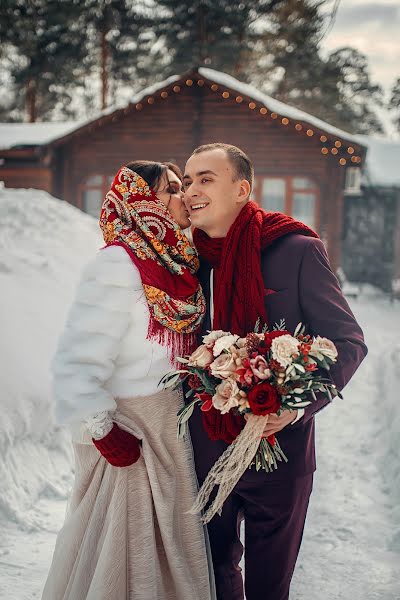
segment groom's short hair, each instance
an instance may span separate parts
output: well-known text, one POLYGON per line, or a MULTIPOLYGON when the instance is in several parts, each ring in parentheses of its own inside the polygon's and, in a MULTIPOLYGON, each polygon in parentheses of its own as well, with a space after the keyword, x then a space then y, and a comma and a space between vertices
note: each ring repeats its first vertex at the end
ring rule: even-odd
POLYGON ((253 190, 254 176, 254 167, 249 157, 239 148, 233 145, 220 142, 213 143, 202 145, 196 148, 191 154, 194 155, 204 152, 219 149, 224 150, 234 168, 236 176, 236 179, 246 179, 250 184, 253 190))

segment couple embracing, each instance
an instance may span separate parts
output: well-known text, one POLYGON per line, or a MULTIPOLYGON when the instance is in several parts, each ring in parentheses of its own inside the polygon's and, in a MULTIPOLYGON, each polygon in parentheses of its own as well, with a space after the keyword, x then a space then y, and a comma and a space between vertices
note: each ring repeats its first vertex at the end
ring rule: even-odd
POLYGON ((342 390, 366 355, 363 334, 343 296, 319 236, 302 223, 280 213, 267 213, 250 200, 254 175, 251 161, 244 152, 233 146, 218 143, 198 147, 187 160, 184 176, 175 164, 135 161, 122 168, 116 175, 101 209, 100 224, 106 244, 85 269, 53 362, 55 404, 58 422, 71 424, 75 457, 75 481, 64 526, 59 534, 42 600, 244 600, 288 600, 290 583, 300 547, 315 468, 314 435, 314 414, 328 403, 321 397, 306 408, 270 415, 263 436, 278 434, 280 446, 290 460, 272 473, 248 468, 225 502, 221 515, 216 515, 205 529, 200 516, 189 513, 199 487, 216 461, 244 427, 244 420, 236 415, 195 410, 190 426, 190 439, 177 440, 176 415, 185 402, 181 386, 161 390, 158 383, 178 357, 190 354, 199 345, 202 334, 214 328, 242 335, 252 331, 257 318, 272 325, 284 318, 289 332, 300 322, 307 324, 307 333, 329 337, 338 349, 338 360, 331 370, 332 380, 342 390), (239 566, 244 549, 239 534, 241 520, 245 521, 245 584, 239 566))

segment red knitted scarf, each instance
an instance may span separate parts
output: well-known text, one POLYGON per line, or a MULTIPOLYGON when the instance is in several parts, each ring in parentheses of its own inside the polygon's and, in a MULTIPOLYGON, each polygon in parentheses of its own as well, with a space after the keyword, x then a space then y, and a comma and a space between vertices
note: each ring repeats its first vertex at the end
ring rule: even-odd
POLYGON ((201 258, 205 259, 215 270, 218 285, 214 292, 214 317, 211 329, 221 329, 243 336, 252 331, 259 317, 262 325, 268 321, 264 303, 265 289, 261 267, 261 252, 279 238, 287 234, 298 233, 308 236, 319 237, 316 233, 304 224, 284 214, 277 212, 267 212, 250 200, 242 209, 225 238, 211 238, 205 233, 197 228, 194 232, 194 241, 201 258))
MULTIPOLYGON (((261 267, 261 252, 279 238, 287 234, 298 233, 308 236, 319 237, 316 233, 304 224, 288 216, 278 212, 267 212, 250 200, 242 209, 225 238, 213 239, 197 228, 194 232, 194 241, 201 258, 206 260, 214 268, 218 284, 214 292, 214 314, 212 329, 216 330, 221 329, 243 336, 252 331, 259 317, 262 325, 268 322, 264 301, 266 292, 261 267)), ((201 413, 204 428, 211 440, 222 440, 230 445, 239 434, 245 423, 243 417, 232 411, 223 415, 213 407, 209 411, 201 413)))

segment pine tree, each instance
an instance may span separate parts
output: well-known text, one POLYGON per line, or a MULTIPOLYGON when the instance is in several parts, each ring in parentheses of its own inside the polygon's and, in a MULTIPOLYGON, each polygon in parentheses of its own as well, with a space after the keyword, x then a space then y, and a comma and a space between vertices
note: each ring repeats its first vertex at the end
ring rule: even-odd
POLYGON ((271 13, 267 29, 259 46, 259 62, 253 73, 252 80, 267 91, 273 91, 275 97, 284 102, 295 102, 300 108, 303 103, 309 104, 313 96, 320 97, 320 83, 319 76, 323 67, 319 52, 320 33, 323 26, 324 20, 320 12, 320 4, 302 0, 289 0, 271 13))
POLYGON ((100 91, 100 97, 99 108, 105 109, 117 96, 116 90, 120 84, 131 84, 137 75, 139 58, 146 55, 149 51, 145 28, 146 20, 139 10, 140 4, 127 0, 84 0, 81 4, 82 18, 86 35, 86 57, 84 67, 86 77, 98 78, 100 91))
POLYGON ((337 50, 330 55, 328 61, 328 66, 338 71, 336 101, 333 105, 337 116, 332 119, 332 123, 344 128, 353 133, 367 134, 375 132, 380 133, 384 132, 383 126, 376 112, 376 106, 383 106, 383 91, 380 85, 371 82, 369 72, 367 56, 353 48, 346 47, 337 50))
POLYGON ((370 81, 367 58, 355 49, 349 48, 342 48, 332 53, 326 59, 321 53, 321 41, 326 30, 327 15, 323 11, 324 2, 308 0, 288 0, 283 6, 279 6, 270 16, 270 24, 260 48, 257 64, 252 68, 251 81, 278 99, 321 118, 332 124, 354 133, 382 132, 383 128, 375 109, 382 104, 382 88, 370 81), (262 54, 268 48, 268 54, 262 54))
POLYGON ((228 0, 157 0, 157 13, 153 26, 156 36, 165 49, 164 71, 165 75, 183 72, 195 66, 203 65, 247 79, 247 67, 252 58, 255 45, 261 35, 253 25, 269 15, 276 6, 283 4, 283 0, 242 0, 238 5, 228 0))
POLYGON ((388 105, 388 109, 394 113, 393 122, 397 130, 400 134, 400 77, 395 80, 393 85, 390 93, 391 93, 390 99, 388 105))
MULTIPOLYGON (((51 116, 60 106, 64 106, 64 112, 68 112, 68 104, 72 99, 65 86, 74 79, 74 71, 79 64, 84 52, 84 47, 77 22, 79 11, 78 2, 66 2, 60 11, 60 3, 54 0, 31 0, 27 3, 16 0, 3 0, 0 10, 0 35, 3 47, 13 58, 9 62, 9 71, 14 97, 13 108, 21 112, 23 105, 27 115, 27 119, 31 122, 51 116)), ((8 58, 3 56, 3 64, 8 58)))

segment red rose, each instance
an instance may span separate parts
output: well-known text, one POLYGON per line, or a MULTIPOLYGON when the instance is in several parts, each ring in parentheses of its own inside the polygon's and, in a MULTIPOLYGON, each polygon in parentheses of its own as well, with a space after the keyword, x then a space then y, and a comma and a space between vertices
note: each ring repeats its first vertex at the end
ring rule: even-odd
POLYGON ((275 330, 277 331, 272 331, 264 334, 264 341, 266 350, 270 350, 273 339, 274 339, 283 335, 291 334, 286 330, 275 330))
POLYGON ((260 416, 266 415, 271 413, 275 413, 279 410, 280 406, 279 396, 275 388, 269 382, 262 382, 251 389, 248 393, 247 399, 253 414, 260 416))

